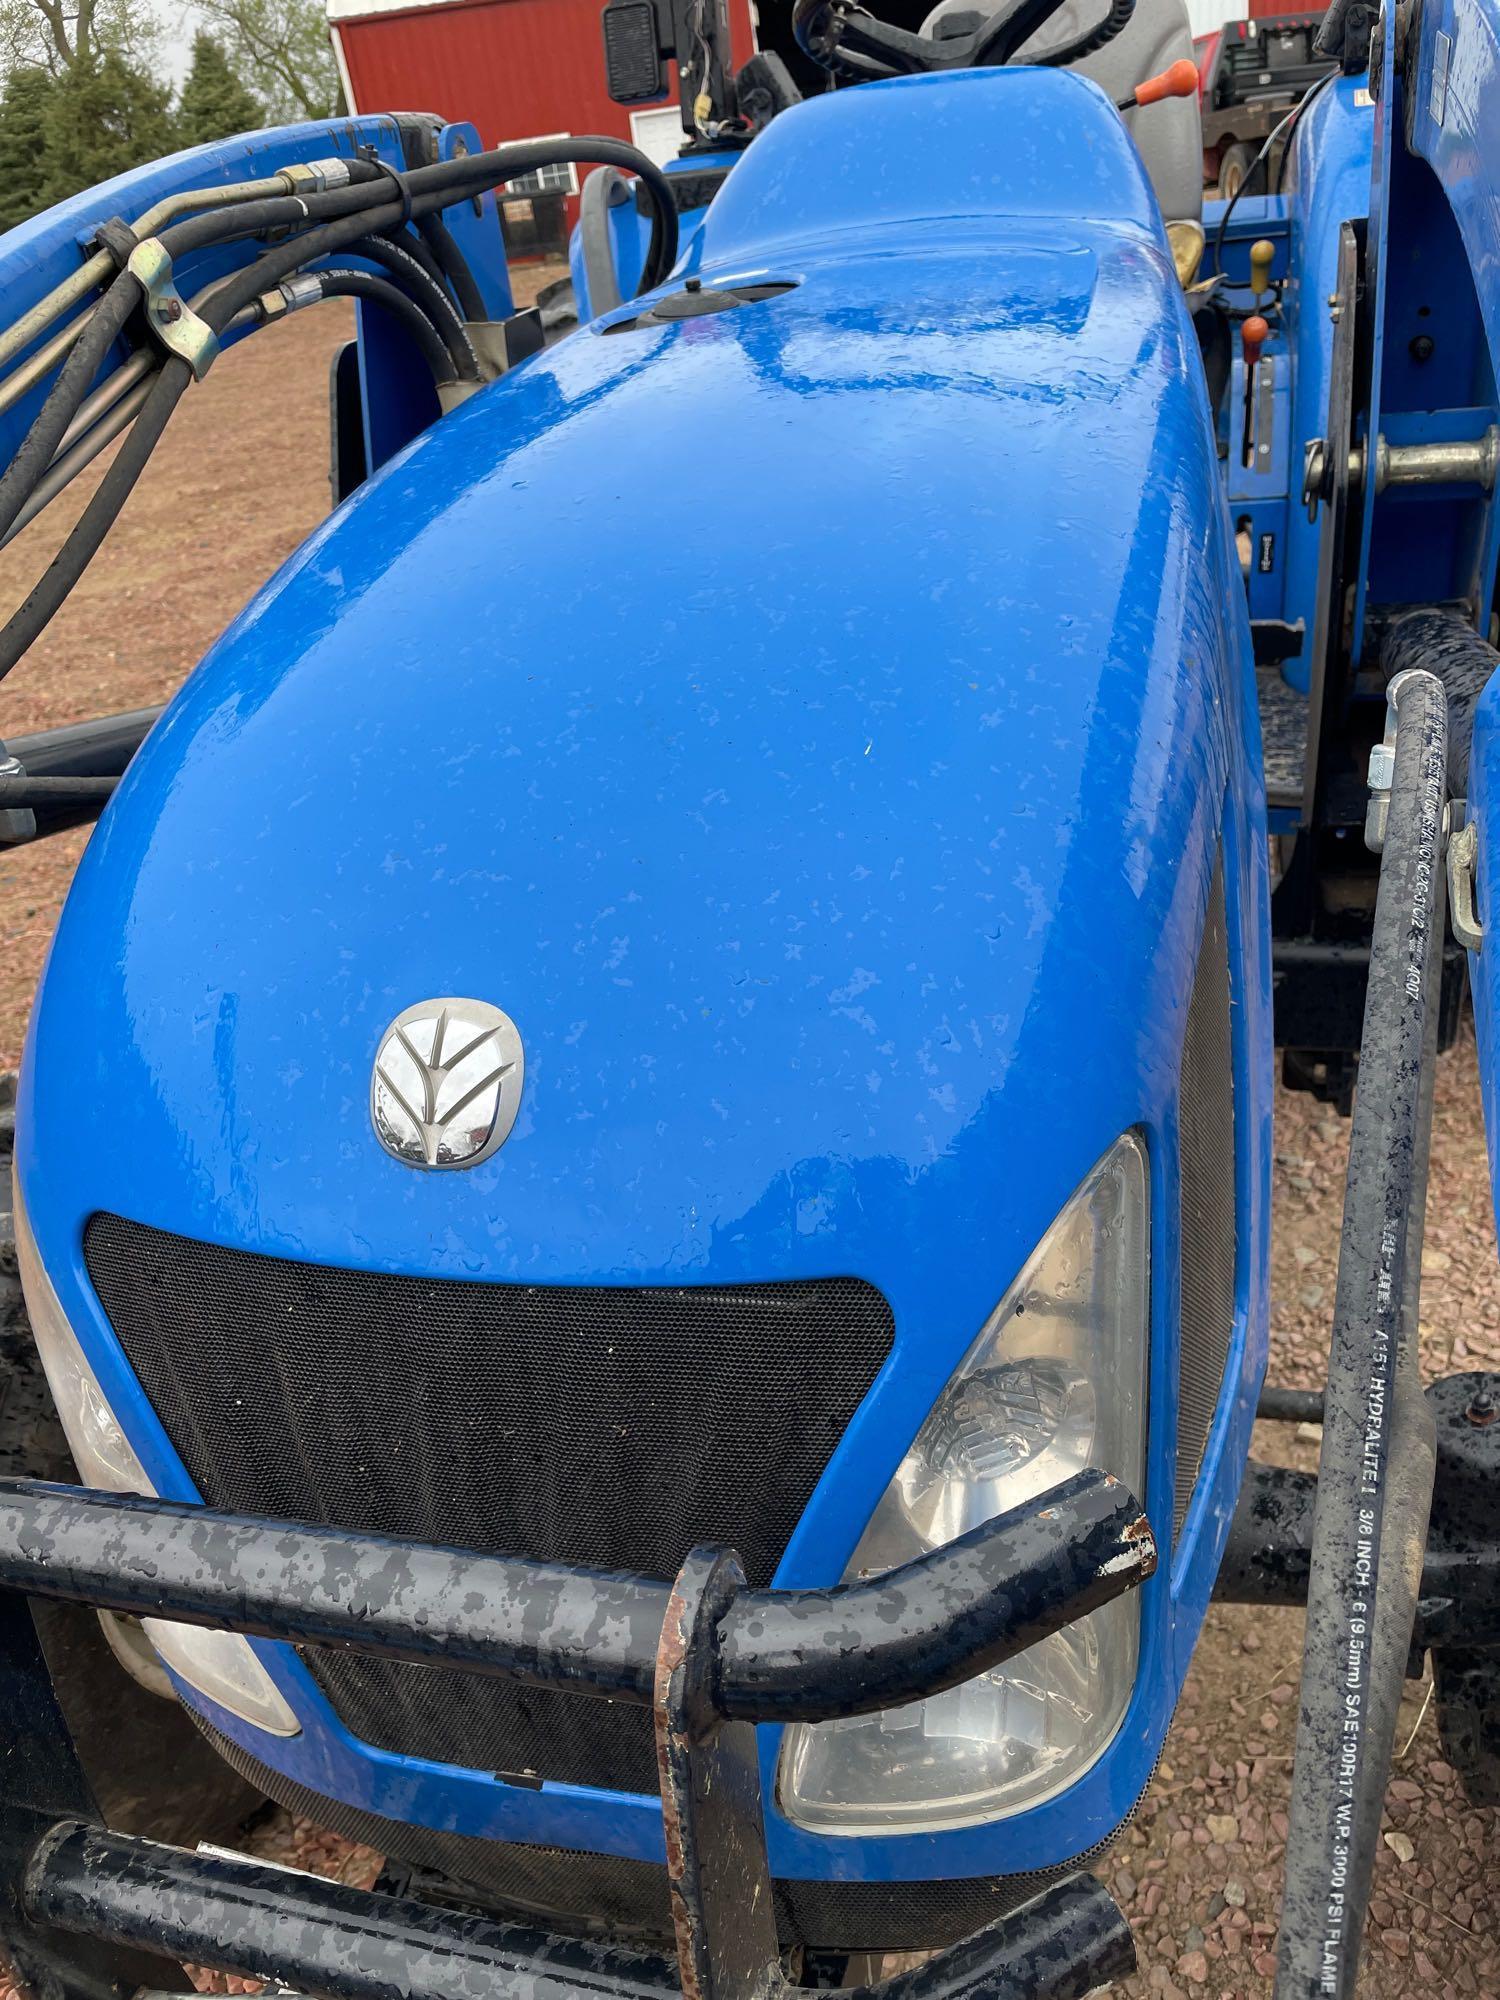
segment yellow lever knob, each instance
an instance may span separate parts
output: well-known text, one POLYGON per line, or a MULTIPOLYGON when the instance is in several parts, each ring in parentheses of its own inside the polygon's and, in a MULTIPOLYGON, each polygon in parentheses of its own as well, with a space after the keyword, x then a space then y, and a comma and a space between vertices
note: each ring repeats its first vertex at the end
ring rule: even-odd
POLYGON ((1258 298, 1269 288, 1270 274, 1275 255, 1275 244, 1268 239, 1259 239, 1252 246, 1250 252, 1250 275, 1252 292, 1258 298))

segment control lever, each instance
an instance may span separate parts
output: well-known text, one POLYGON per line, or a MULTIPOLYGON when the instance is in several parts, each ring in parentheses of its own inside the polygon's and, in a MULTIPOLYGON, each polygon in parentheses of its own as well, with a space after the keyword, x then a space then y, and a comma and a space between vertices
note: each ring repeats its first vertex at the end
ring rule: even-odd
POLYGON ((1262 238, 1253 243, 1250 252, 1250 286, 1252 294, 1257 303, 1271 288, 1270 274, 1275 255, 1275 244, 1269 240, 1262 238))
POLYGON ((1167 68, 1137 85, 1131 95, 1118 101, 1116 107, 1121 112, 1175 98, 1189 98, 1197 95, 1201 87, 1201 77, 1196 63, 1188 58, 1181 58, 1170 64, 1167 68))

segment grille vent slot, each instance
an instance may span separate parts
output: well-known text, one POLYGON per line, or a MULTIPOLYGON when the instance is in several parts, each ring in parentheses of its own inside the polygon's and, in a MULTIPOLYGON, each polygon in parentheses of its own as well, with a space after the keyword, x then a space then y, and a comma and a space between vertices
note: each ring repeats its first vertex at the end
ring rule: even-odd
POLYGON ((1181 1350, 1173 1540, 1180 1533, 1199 1474, 1222 1387, 1235 1324, 1236 1278, 1235 1123, 1228 937, 1221 854, 1216 860, 1190 1003, 1181 1067, 1179 1111, 1181 1219, 1181 1350))

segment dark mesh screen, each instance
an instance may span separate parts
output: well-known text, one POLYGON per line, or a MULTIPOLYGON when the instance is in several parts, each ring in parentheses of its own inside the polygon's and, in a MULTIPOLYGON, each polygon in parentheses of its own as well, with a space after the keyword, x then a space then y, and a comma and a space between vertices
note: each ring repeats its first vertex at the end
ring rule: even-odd
MULTIPOLYGON (((190 1240, 100 1213, 88 1222, 84 1248, 90 1276, 132 1365, 199 1489, 214 1506, 670 1579, 693 1543, 722 1542, 739 1549, 752 1583, 767 1584, 817 1480, 893 1343, 892 1312, 877 1289, 852 1278, 714 1288, 536 1287, 391 1276, 284 1261, 190 1240)), ((537 1693, 461 1673, 309 1652, 309 1663, 353 1733, 383 1748, 505 1773, 644 1791, 657 1789, 648 1712, 582 1697, 537 1693)))
POLYGON ((1181 1350, 1174 1531, 1180 1531, 1198 1476, 1221 1389, 1234 1326, 1236 1261, 1235 1151, 1229 963, 1222 860, 1216 863, 1190 1003, 1182 1062, 1179 1115, 1181 1183, 1181 1350))

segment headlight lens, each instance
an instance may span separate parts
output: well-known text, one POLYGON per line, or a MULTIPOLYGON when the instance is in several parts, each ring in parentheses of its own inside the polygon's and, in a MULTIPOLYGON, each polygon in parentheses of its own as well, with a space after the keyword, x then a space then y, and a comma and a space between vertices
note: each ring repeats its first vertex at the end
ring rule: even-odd
MULTIPOLYGON (((109 1406, 58 1299, 34 1243, 17 1176, 14 1197, 18 1265, 37 1348, 80 1477, 88 1486, 108 1491, 154 1496, 154 1487, 109 1406)), ((145 1617, 140 1624, 163 1661, 186 1682, 232 1714, 274 1735, 291 1736, 300 1733, 300 1724, 247 1641, 240 1635, 145 1617)))
MULTIPOLYGON (((1089 1466, 1112 1472, 1143 1495, 1149 1300, 1148 1178, 1144 1147, 1129 1133, 1118 1141, 1071 1198, 987 1323, 927 1419, 877 1507, 845 1573, 847 1580, 881 1574, 953 1539, 1089 1466)), ((1122 1720, 1135 1677, 1139 1632, 1138 1596, 1132 1591, 1023 1652, 1004 1666, 939 1696, 892 1711, 787 1730, 779 1775, 780 1805, 792 1822, 830 1834, 929 1831, 999 1818, 1038 1804, 1072 1784, 1100 1755, 1122 1720)))

